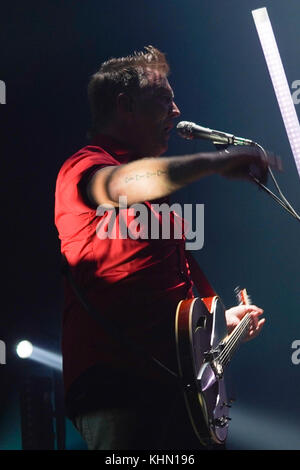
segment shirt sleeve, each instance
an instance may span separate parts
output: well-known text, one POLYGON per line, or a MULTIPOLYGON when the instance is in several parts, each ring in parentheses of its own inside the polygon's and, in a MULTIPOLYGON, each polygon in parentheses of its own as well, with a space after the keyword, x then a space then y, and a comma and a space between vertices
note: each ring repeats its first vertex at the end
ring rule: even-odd
POLYGON ((59 206, 70 213, 79 214, 93 212, 97 209, 88 198, 86 192, 87 185, 91 178, 98 170, 108 166, 114 166, 119 164, 113 157, 103 154, 96 155, 92 154, 75 159, 69 159, 63 166, 58 177, 56 188, 56 199, 59 204, 59 206))

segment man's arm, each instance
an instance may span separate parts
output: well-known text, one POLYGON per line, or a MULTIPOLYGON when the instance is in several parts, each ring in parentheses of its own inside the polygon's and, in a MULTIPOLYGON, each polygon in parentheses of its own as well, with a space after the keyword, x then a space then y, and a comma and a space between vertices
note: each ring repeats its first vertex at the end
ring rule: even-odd
POLYGON ((88 186, 88 195, 95 204, 110 204, 118 206, 120 196, 126 196, 128 205, 167 196, 175 191, 205 176, 219 174, 227 177, 251 180, 251 171, 262 182, 266 182, 268 165, 271 163, 263 153, 253 147, 235 147, 228 150, 218 152, 200 153, 184 156, 144 158, 123 165, 106 167, 95 173, 88 186))

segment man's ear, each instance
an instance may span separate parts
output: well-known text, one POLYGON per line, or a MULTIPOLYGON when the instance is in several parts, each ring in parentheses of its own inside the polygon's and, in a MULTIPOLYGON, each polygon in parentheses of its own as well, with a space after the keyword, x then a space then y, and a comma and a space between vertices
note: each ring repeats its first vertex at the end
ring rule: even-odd
POLYGON ((117 97, 117 108, 122 114, 127 113, 131 113, 133 110, 133 101, 131 97, 125 93, 119 93, 117 97))

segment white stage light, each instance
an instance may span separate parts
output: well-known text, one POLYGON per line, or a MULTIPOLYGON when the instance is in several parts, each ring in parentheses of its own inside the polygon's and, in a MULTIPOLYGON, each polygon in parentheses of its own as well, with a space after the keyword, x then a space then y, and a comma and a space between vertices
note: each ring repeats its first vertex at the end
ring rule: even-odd
POLYGON ((299 122, 292 97, 279 52, 268 13, 266 8, 260 8, 252 11, 253 17, 265 58, 271 78, 286 130, 299 175, 300 177, 300 129, 299 122))
POLYGON ((17 355, 21 358, 23 359, 28 358, 32 355, 33 349, 32 343, 26 340, 22 340, 24 341, 19 342, 16 348, 17 355))
POLYGON ((61 355, 36 346, 33 346, 32 343, 26 340, 22 340, 24 341, 19 342, 16 349, 17 354, 20 358, 25 359, 29 358, 34 361, 38 362, 56 370, 62 370, 62 357, 61 355))

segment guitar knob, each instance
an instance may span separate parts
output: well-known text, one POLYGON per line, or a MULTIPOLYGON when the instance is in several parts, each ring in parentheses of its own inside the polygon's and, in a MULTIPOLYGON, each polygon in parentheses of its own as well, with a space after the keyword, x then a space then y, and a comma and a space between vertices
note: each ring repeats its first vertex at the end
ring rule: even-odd
POLYGON ((226 416, 222 416, 221 418, 216 418, 214 421, 215 426, 221 427, 225 427, 226 426, 228 421, 232 419, 231 418, 226 416))

